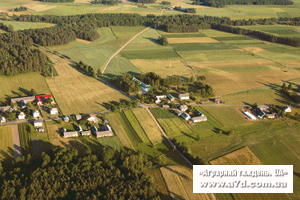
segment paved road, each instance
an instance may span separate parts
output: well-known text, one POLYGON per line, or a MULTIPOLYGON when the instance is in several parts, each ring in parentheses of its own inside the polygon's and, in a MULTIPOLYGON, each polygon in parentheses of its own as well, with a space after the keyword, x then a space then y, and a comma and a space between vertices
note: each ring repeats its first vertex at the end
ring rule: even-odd
POLYGON ((22 157, 22 152, 20 142, 18 129, 18 125, 13 125, 12 128, 13 145, 14 147, 14 155, 15 161, 18 157, 22 157))

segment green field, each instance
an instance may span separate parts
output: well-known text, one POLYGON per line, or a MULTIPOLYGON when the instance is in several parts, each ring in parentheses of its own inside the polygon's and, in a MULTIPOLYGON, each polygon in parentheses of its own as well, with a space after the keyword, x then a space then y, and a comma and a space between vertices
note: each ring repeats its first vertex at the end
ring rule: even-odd
POLYGON ((122 145, 120 141, 117 136, 112 136, 114 137, 109 137, 97 138, 97 140, 102 146, 107 147, 119 149, 123 146, 122 145))
POLYGON ((235 49, 236 47, 226 45, 222 43, 187 43, 179 43, 175 44, 171 44, 171 46, 175 49, 173 50, 180 51, 190 51, 207 50, 220 50, 235 49))
POLYGON ((248 29, 261 31, 277 35, 292 37, 298 37, 300 36, 299 32, 295 30, 291 27, 286 26, 282 25, 259 25, 257 26, 244 26, 240 28, 243 28, 248 29))
POLYGON ((173 137, 183 135, 189 135, 193 133, 185 121, 179 117, 171 113, 167 110, 159 108, 152 108, 151 111, 161 126, 169 137, 173 137))
POLYGON ((139 122, 141 126, 150 140, 153 145, 158 143, 162 142, 163 138, 162 134, 157 125, 151 117, 147 110, 142 108, 135 108, 137 109, 132 109, 132 111, 139 122))
POLYGON ((162 59, 177 58, 178 56, 178 54, 172 49, 162 49, 158 50, 156 49, 153 49, 149 50, 140 50, 136 51, 130 50, 123 50, 121 53, 121 55, 128 59, 162 59))
POLYGON ((14 156, 14 149, 12 135, 12 130, 11 126, 0 126, 0 153, 0 161, 9 161, 13 160, 14 156))
POLYGON ((22 154, 25 155, 29 153, 32 153, 32 145, 31 136, 29 135, 28 128, 29 124, 27 123, 22 123, 24 124, 19 124, 18 127, 20 142, 22 150, 22 154))
POLYGON ((31 22, 24 22, 8 21, 1 21, 0 19, 0 23, 3 23, 8 26, 8 25, 12 25, 14 29, 14 31, 26 29, 35 29, 48 27, 55 26, 55 24, 47 23, 31 22))

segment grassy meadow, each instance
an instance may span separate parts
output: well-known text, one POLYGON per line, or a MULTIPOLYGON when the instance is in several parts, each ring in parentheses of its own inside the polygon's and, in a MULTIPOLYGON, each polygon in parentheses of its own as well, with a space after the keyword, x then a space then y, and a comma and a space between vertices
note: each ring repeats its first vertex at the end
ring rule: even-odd
POLYGON ((14 156, 14 149, 12 135, 12 130, 11 126, 0 126, 0 153, 0 161, 6 161, 8 162, 13 160, 14 156))
POLYGON ((1 21, 0 19, 0 23, 2 23, 8 26, 8 25, 12 25, 14 29, 14 31, 22 30, 27 29, 35 29, 48 27, 55 26, 55 24, 47 23, 31 22, 25 22, 9 21, 1 21))

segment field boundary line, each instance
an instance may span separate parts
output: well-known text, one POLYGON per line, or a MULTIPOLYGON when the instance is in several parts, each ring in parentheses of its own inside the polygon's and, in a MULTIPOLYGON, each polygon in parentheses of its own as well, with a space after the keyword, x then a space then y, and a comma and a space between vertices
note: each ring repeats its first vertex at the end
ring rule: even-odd
POLYGON ((21 159, 22 155, 22 150, 20 142, 19 132, 18 129, 18 124, 17 126, 16 124, 11 126, 12 132, 13 145, 14 149, 14 155, 15 161, 19 156, 21 159))
POLYGON ((111 56, 105 66, 102 71, 102 74, 104 74, 106 69, 110 63, 113 58, 119 53, 133 40, 139 35, 141 34, 150 28, 152 26, 148 27, 144 29, 138 33, 134 36, 128 41, 115 53, 111 56))
POLYGON ((124 112, 124 110, 121 111, 123 112, 120 112, 121 117, 123 117, 125 122, 127 122, 132 129, 135 133, 137 137, 138 137, 140 141, 137 142, 139 143, 143 143, 143 141, 139 136, 133 127, 129 120, 124 112))

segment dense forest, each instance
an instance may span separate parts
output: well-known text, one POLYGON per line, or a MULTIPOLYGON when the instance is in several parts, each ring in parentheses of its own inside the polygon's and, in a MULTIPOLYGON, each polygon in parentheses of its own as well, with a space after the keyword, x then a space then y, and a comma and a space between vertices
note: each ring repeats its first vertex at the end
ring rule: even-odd
POLYGON ((300 26, 300 17, 290 18, 286 17, 284 18, 279 18, 279 20, 282 24, 283 23, 294 26, 300 26))
POLYGON ((4 30, 5 31, 10 32, 14 31, 13 27, 10 23, 8 26, 2 23, 0 23, 0 29, 4 30))
POLYGON ((226 5, 293 5, 293 1, 289 0, 194 0, 193 4, 196 5, 202 5, 214 7, 223 7, 226 5))
POLYGON ((19 6, 21 7, 17 7, 13 9, 13 11, 18 12, 23 11, 27 11, 28 8, 23 6, 19 6))
POLYGON ((160 199, 150 176, 142 171, 144 168, 152 166, 151 162, 147 160, 147 156, 139 152, 137 153, 131 150, 123 150, 103 149, 100 156, 91 153, 91 151, 88 146, 84 157, 78 156, 77 150, 65 148, 65 149, 58 148, 47 154, 43 152, 41 160, 33 160, 29 154, 20 161, 16 163, 12 169, 3 167, 0 162, 0 189, 1 199, 62 199, 70 199, 74 200, 79 199, 147 199, 158 200, 160 199))
POLYGON ((64 3, 69 2, 73 2, 76 0, 38 0, 42 2, 46 2, 59 3, 64 3))
POLYGON ((131 0, 132 2, 141 3, 155 3, 156 0, 131 0))
POLYGON ((94 4, 98 4, 111 5, 116 5, 120 2, 117 0, 97 0, 93 1, 94 4))
POLYGON ((279 36, 264 32, 260 31, 251 30, 242 28, 229 26, 216 24, 211 26, 213 27, 212 28, 223 31, 238 34, 247 35, 251 35, 257 37, 261 39, 266 40, 273 43, 278 43, 296 47, 300 47, 300 38, 296 37, 291 37, 279 36))

